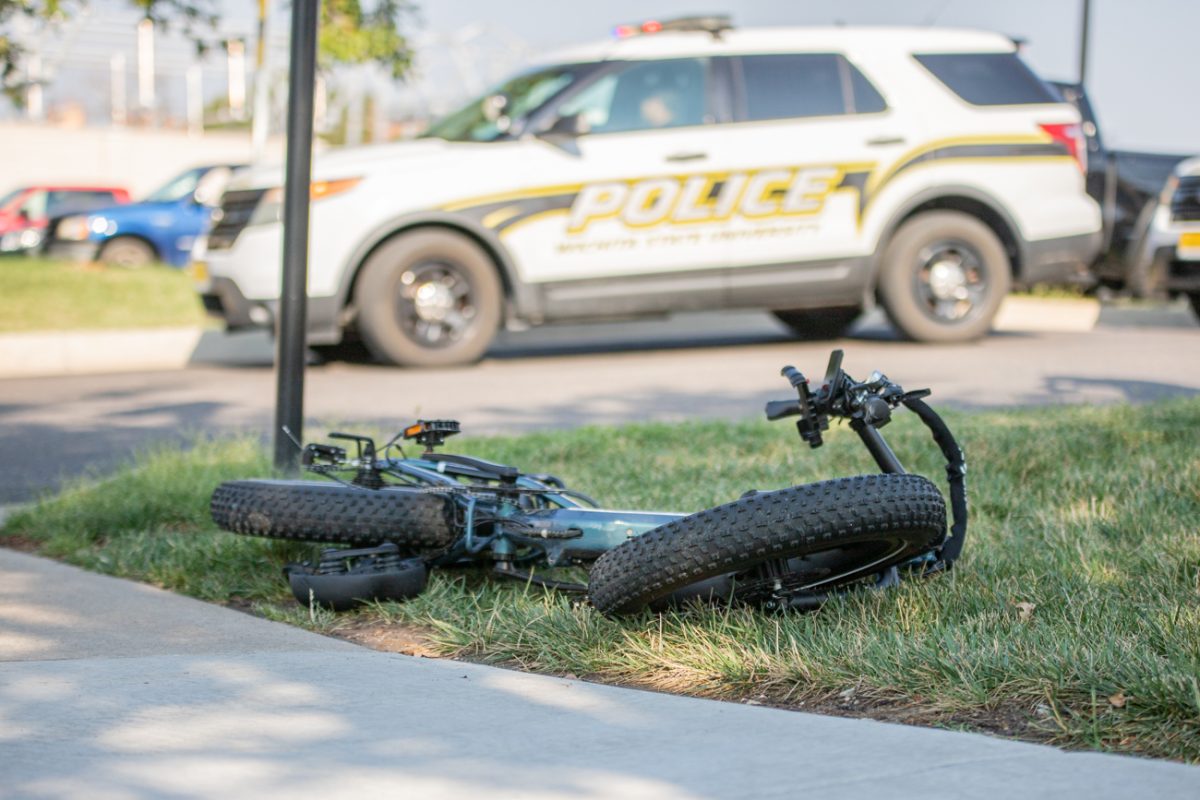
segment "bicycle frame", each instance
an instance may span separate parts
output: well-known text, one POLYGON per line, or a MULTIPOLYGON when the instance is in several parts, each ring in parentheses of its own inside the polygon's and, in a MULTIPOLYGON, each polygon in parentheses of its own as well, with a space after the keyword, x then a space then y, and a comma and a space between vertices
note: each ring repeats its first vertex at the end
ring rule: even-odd
POLYGON ((517 474, 510 483, 463 484, 460 476, 494 481, 495 476, 468 465, 418 458, 384 458, 373 462, 379 471, 425 487, 428 492, 444 491, 456 505, 461 526, 461 537, 451 549, 429 561, 433 566, 485 559, 511 564, 542 562, 550 568, 592 561, 624 541, 685 515, 676 513, 602 509, 588 506, 579 499, 586 496, 529 475, 517 474), (485 517, 489 532, 481 533, 481 516, 485 517), (522 507, 522 499, 526 505, 539 504, 537 508, 522 507))

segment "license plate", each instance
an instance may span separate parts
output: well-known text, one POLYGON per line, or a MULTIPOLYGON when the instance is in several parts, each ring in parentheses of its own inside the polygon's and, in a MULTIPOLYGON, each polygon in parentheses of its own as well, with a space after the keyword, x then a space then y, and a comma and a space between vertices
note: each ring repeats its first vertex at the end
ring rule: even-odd
POLYGON ((1200 249, 1200 232, 1189 232, 1180 234, 1178 245, 1179 249, 1200 249))
POLYGON ((193 280, 197 282, 204 282, 208 280, 209 276, 208 268, 206 263, 202 261, 193 261, 190 266, 190 273, 193 280))

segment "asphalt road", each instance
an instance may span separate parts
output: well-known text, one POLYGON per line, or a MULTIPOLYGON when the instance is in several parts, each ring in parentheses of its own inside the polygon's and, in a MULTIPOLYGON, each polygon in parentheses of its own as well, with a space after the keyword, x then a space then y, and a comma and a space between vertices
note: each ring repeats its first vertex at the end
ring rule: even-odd
MULTIPOLYGON (((331 426, 364 421, 394 429, 418 416, 459 418, 467 432, 513 432, 540 428, 688 418, 744 418, 759 415, 766 399, 786 397, 790 391, 778 372, 788 362, 819 377, 833 345, 846 350, 845 368, 858 378, 878 367, 907 388, 932 387, 934 402, 967 409, 1067 403, 1141 402, 1200 394, 1200 328, 1185 315, 1118 316, 1085 333, 997 333, 978 343, 935 347, 896 341, 885 325, 869 319, 851 337, 835 342, 794 342, 766 314, 686 314, 669 321, 546 328, 506 336, 480 365, 458 369, 416 371, 337 362, 308 369, 306 389, 307 432, 317 437, 331 426)), ((276 387, 267 341, 248 336, 233 366, 200 366, 174 372, 0 380, 0 505, 24 501, 56 486, 63 477, 110 468, 153 442, 183 443, 198 432, 270 429, 276 387)))

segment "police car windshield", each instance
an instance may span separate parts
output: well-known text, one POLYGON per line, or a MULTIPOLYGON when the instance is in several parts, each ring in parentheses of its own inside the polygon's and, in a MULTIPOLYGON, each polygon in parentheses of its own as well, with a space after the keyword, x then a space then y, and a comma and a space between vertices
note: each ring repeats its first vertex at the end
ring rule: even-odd
POLYGON ((488 142, 519 134, 525 119, 576 82, 595 65, 572 64, 532 70, 513 77, 453 113, 440 119, 431 126, 424 136, 452 141, 488 142), (499 106, 493 98, 505 98, 499 106))

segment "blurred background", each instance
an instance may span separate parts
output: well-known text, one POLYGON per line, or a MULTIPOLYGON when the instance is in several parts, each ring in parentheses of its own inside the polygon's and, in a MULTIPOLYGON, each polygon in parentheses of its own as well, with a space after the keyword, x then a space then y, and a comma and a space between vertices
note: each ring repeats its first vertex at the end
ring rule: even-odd
MULTIPOLYGON (((164 22, 155 26, 139 3, 122 0, 94 0, 85 4, 64 4, 55 19, 17 13, 2 21, 4 36, 24 52, 7 81, 11 93, 0 105, 0 153, 27 153, 33 158, 6 158, 5 179, 12 183, 66 179, 124 183, 136 194, 149 191, 172 172, 202 161, 246 160, 256 155, 279 155, 286 93, 289 4, 281 0, 225 0, 196 6, 212 13, 211 23, 156 8, 164 22), (36 157, 49 149, 55 157, 36 157)), ((391 53, 353 52, 323 40, 324 65, 318 87, 316 127, 325 147, 414 137, 435 119, 548 49, 604 37, 619 22, 702 12, 690 0, 662 0, 652 5, 626 0, 591 5, 533 1, 500 4, 467 0, 396 7, 397 43, 411 52, 411 64, 396 64, 391 53)), ((1188 99, 1186 77, 1197 69, 1193 37, 1200 24, 1200 5, 1182 0, 1149 0, 1139 3, 1093 0, 1086 84, 1109 149, 1177 155, 1195 151, 1200 108, 1188 99)), ((883 0, 790 4, 744 0, 727 9, 739 26, 834 24, 891 24, 979 28, 1005 33, 1026 42, 1023 56, 1042 77, 1077 83, 1083 17, 1079 0, 1017 0, 1001 4, 962 0, 925 0, 900 4, 883 0)))

